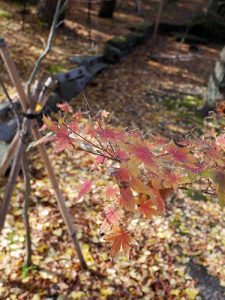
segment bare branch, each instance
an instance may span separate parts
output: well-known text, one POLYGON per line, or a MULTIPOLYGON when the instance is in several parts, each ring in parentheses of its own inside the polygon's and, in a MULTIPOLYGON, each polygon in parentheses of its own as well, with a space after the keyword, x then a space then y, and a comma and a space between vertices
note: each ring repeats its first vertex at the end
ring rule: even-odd
POLYGON ((158 29, 162 14, 163 9, 165 2, 165 0, 160 0, 159 7, 158 6, 158 11, 155 25, 153 34, 152 41, 153 47, 155 46, 156 38, 157 40, 158 29))
MULTIPOLYGON (((39 57, 35 63, 35 65, 32 71, 28 81, 27 84, 27 90, 29 96, 31 93, 31 85, 34 80, 35 77, 39 67, 42 61, 46 56, 49 52, 51 50, 52 42, 55 32, 57 26, 61 8, 61 0, 58 0, 53 20, 49 34, 47 44, 45 49, 41 55, 39 57)), ((64 6, 63 4, 62 8, 64 6)))

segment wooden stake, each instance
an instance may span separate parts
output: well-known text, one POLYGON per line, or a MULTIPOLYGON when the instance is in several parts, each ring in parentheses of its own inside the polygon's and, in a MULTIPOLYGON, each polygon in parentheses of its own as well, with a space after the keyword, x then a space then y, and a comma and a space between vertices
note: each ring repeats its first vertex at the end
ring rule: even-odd
POLYGON ((22 85, 15 66, 9 54, 6 43, 5 43, 4 39, 0 39, 0 50, 2 58, 4 62, 9 75, 13 83, 16 88, 18 95, 19 95, 21 104, 24 111, 25 112, 26 112, 29 106, 29 100, 23 89, 22 85))
POLYGON ((10 144, 8 149, 1 162, 0 167, 0 176, 4 176, 15 154, 15 150, 16 151, 19 139, 19 132, 17 132, 10 144))
MULTIPOLYGON (((55 192, 56 197, 59 208, 64 221, 67 227, 68 232, 71 238, 77 253, 79 260, 80 260, 81 268, 86 269, 87 267, 76 235, 76 231, 73 225, 72 219, 69 210, 66 206, 64 198, 60 189, 55 175, 49 159, 44 145, 39 145, 40 154, 52 185, 55 192)), ((32 105, 31 100, 27 96, 24 91, 14 63, 11 58, 8 52, 7 46, 4 40, 2 38, 0 41, 0 51, 7 68, 7 70, 20 98, 20 100, 24 113, 31 111, 32 105)), ((3 228, 10 201, 12 194, 13 187, 20 169, 20 164, 22 156, 25 150, 25 146, 21 138, 17 148, 16 153, 11 170, 10 175, 3 202, 0 213, 0 232, 2 228, 3 228)), ((28 130, 30 125, 33 137, 37 141, 41 136, 38 130, 38 125, 37 121, 33 119, 31 121, 24 117, 24 126, 25 130, 28 130)))

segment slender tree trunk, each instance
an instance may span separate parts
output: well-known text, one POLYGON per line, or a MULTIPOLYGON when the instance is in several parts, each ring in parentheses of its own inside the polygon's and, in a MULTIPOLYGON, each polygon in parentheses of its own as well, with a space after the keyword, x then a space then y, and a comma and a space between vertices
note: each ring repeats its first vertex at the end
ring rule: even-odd
POLYGON ((116 2, 118 1, 114 0, 101 0, 101 4, 99 13, 99 17, 102 18, 113 18, 113 16, 116 6, 116 2))
MULTIPOLYGON (((57 3, 57 1, 55 0, 39 0, 38 11, 38 16, 40 20, 48 24, 49 28, 51 26, 53 19, 57 3)), ((65 16, 65 12, 59 16, 59 18, 58 22, 62 22, 63 21, 65 16)), ((62 3, 64 2, 66 1, 62 1, 62 3)))

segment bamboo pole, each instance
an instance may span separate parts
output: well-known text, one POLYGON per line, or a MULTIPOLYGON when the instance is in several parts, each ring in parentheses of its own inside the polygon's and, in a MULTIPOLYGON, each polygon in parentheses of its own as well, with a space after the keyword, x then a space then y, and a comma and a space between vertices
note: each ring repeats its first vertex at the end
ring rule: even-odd
POLYGON ((25 112, 26 112, 29 106, 29 100, 26 94, 25 93, 21 83, 20 80, 18 73, 17 73, 15 65, 10 56, 8 50, 7 45, 4 39, 0 39, 0 50, 2 58, 4 62, 9 75, 11 79, 11 80, 16 88, 18 95, 19 95, 21 104, 24 111, 25 112))
MULTIPOLYGON (((16 151, 12 166, 10 171, 9 178, 7 183, 5 192, 3 200, 0 211, 0 234, 4 226, 6 217, 7 214, 9 209, 10 201, 16 182, 17 177, 19 173, 21 165, 22 156, 25 150, 25 146, 24 142, 22 138, 20 138, 18 142, 16 151)), ((29 120, 25 119, 24 118, 23 127, 26 132, 30 124, 29 120)))
MULTIPOLYGON (((68 233, 71 238, 75 248, 82 267, 84 269, 88 268, 87 267, 78 242, 77 237, 76 231, 73 224, 71 215, 65 203, 65 202, 64 198, 60 189, 55 175, 46 150, 45 146, 41 143, 38 147, 42 159, 45 167, 47 171, 48 175, 49 178, 54 190, 58 206, 62 216, 67 228, 68 233)), ((33 120, 34 124, 31 129, 34 139, 37 140, 41 138, 41 134, 38 130, 38 125, 36 120, 33 120)))
POLYGON ((12 159, 15 154, 19 140, 19 132, 17 132, 10 144, 8 149, 5 155, 4 155, 0 165, 0 176, 4 176, 9 166, 12 159))

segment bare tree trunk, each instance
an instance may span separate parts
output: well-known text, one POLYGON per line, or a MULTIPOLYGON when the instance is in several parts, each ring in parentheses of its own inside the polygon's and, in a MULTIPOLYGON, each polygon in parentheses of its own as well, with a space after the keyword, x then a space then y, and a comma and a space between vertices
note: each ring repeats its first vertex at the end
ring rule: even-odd
MULTIPOLYGON (((48 24, 49 28, 51 26, 56 8, 57 2, 56 0, 39 0, 38 11, 38 16, 40 20, 48 24)), ((60 15, 58 20, 59 24, 61 22, 62 24, 65 17, 65 12, 61 14, 60 15)), ((64 2, 66 1, 62 1, 62 3, 64 2)))
POLYGON ((101 0, 101 4, 99 13, 99 17, 102 18, 113 18, 113 16, 116 6, 116 2, 118 1, 114 0, 101 0))

